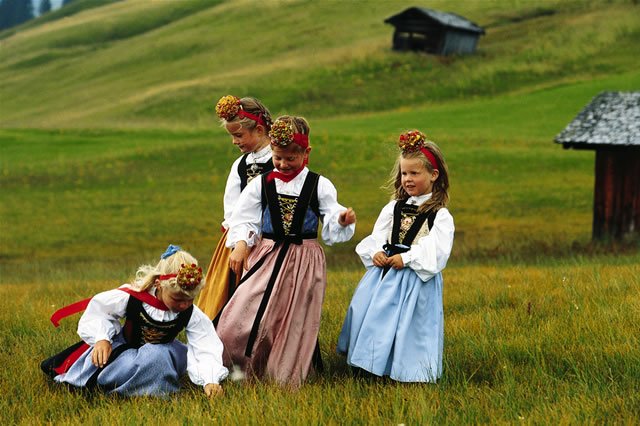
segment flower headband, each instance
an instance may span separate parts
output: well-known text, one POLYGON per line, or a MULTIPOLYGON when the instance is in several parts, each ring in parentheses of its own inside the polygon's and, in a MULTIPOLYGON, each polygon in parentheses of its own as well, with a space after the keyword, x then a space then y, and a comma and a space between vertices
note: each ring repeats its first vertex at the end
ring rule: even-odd
POLYGON ((277 120, 272 126, 269 135, 271 139, 271 144, 285 147, 294 142, 304 148, 309 147, 308 139, 308 135, 300 133, 295 133, 292 126, 286 122, 281 120, 277 120))
POLYGON ((424 147, 424 143, 426 139, 425 135, 419 131, 409 131, 402 134, 399 138, 398 145, 403 152, 412 152, 420 150, 427 158, 433 167, 434 169, 438 169, 437 161, 435 155, 431 151, 424 147))
POLYGON ((201 281, 203 277, 202 269, 195 264, 187 265, 181 263, 181 268, 177 274, 160 275, 158 279, 162 280, 166 280, 177 276, 177 283, 182 289, 187 291, 195 289, 201 281))
POLYGON ((234 117, 239 116, 248 118, 268 128, 267 124, 262 117, 262 113, 257 116, 248 112, 244 111, 240 99, 232 95, 221 97, 216 106, 216 113, 218 117, 224 120, 229 121, 233 120, 234 117))

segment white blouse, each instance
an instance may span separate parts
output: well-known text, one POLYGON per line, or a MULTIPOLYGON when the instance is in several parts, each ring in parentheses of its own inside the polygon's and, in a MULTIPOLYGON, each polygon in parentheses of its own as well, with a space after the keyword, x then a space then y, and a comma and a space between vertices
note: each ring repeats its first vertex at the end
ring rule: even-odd
MULTIPOLYGON (((187 369, 190 379, 194 384, 203 386, 209 383, 219 384, 228 374, 227 368, 223 366, 222 359, 223 345, 216 333, 211 321, 195 304, 192 314, 186 327, 187 347, 187 369)), ((126 308, 130 295, 123 291, 115 289, 100 293, 92 298, 78 324, 78 334, 89 346, 94 346, 97 341, 106 340, 111 343, 116 335, 121 332, 122 327, 119 319, 126 317, 126 308)), ((178 313, 158 309, 143 302, 142 305, 145 310, 154 320, 165 322, 172 321, 177 317, 178 313)), ((147 292, 155 296, 156 289, 154 287, 147 292)), ((123 288, 133 288, 128 284, 124 284, 123 288)))
MULTIPOLYGON (((232 215, 235 205, 239 198, 241 191, 241 179, 238 173, 238 165, 244 155, 235 160, 231 167, 226 184, 223 200, 224 214, 224 220, 222 225, 225 229, 229 229, 229 221, 232 215)), ((248 167, 255 163, 264 163, 273 157, 270 144, 266 144, 268 145, 255 153, 249 153, 246 161, 248 167)))
MULTIPOLYGON (((254 179, 247 186, 240 196, 233 215, 229 222, 230 226, 226 244, 230 248, 234 247, 236 242, 242 240, 246 241, 249 247, 257 243, 255 236, 261 235, 262 223, 262 203, 261 199, 262 185, 262 179, 254 179)), ((353 235, 355 231, 355 223, 344 227, 338 223, 339 215, 347 209, 337 202, 337 190, 327 178, 320 176, 317 191, 322 227, 321 235, 324 243, 328 245, 348 241, 353 235)), ((276 191, 280 194, 292 196, 299 196, 309 170, 305 167, 296 177, 289 182, 284 182, 276 178, 276 191)))
MULTIPOLYGON (((446 208, 441 208, 437 213, 433 226, 428 235, 414 241, 409 251, 401 254, 404 265, 414 270, 421 280, 426 282, 445 268, 452 249, 454 233, 455 228, 452 216, 446 208)), ((387 243, 393 220, 393 214, 396 201, 394 200, 384 206, 374 226, 372 234, 363 239, 356 247, 356 251, 366 268, 373 266, 373 257, 378 252, 383 251, 383 245, 387 243)), ((407 204, 419 205, 431 197, 431 193, 409 198, 407 204)))

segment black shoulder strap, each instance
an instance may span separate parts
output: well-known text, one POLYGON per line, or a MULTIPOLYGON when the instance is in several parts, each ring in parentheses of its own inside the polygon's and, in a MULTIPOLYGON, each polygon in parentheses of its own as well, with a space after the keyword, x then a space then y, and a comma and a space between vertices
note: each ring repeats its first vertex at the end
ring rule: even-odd
POLYGON ((319 178, 319 174, 309 171, 306 178, 302 189, 297 201, 291 226, 291 234, 301 234, 307 209, 310 207, 310 201, 315 193, 317 199, 317 187, 319 178))
MULTIPOLYGON (((312 194, 309 205, 313 212, 321 219, 321 215, 319 205, 318 195, 317 186, 317 182, 316 184, 316 189, 312 194)), ((319 176, 318 178, 318 183, 319 181, 319 176)))
POLYGON ((178 314, 178 319, 179 331, 181 331, 186 328, 189 322, 193 312, 193 305, 191 305, 191 306, 178 314))
POLYGON ((432 228, 438 211, 439 210, 434 208, 434 209, 430 211, 427 219, 428 227, 428 228, 430 232, 432 228))
POLYGON ((402 242, 404 245, 411 246, 415 238, 422 227, 424 223, 428 218, 428 214, 423 213, 417 215, 413 223, 410 228, 406 232, 402 242))
POLYGON ((281 217, 279 203, 276 188, 275 179, 273 179, 269 182, 266 181, 267 174, 262 174, 262 192, 263 200, 266 200, 266 205, 269 211, 274 232, 275 235, 284 238, 284 230, 281 217))
POLYGON ((241 183, 240 184, 241 192, 245 188, 248 182, 247 171, 247 165, 246 160, 249 154, 250 153, 245 153, 242 157, 238 165, 238 166, 237 170, 240 178, 241 183))
POLYGON ((431 231, 438 209, 433 209, 425 213, 419 214, 416 218, 410 229, 407 232, 403 240, 403 244, 408 246, 412 245, 415 238, 422 227, 426 220, 429 231, 431 231))
POLYGON ((407 201, 406 199, 402 200, 398 200, 394 207, 392 228, 391 239, 390 244, 399 244, 399 236, 401 221, 401 213, 403 208, 407 201))

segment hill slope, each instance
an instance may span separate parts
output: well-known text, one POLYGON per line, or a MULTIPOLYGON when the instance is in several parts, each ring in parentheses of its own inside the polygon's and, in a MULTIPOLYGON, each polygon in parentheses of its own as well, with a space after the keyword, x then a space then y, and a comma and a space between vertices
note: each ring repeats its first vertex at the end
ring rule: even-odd
POLYGON ((385 18, 407 7, 403 1, 344 2, 334 1, 271 1, 261 5, 251 1, 162 1, 130 0, 99 5, 60 19, 39 20, 9 33, 2 33, 0 56, 0 125, 4 127, 29 127, 210 126, 214 101, 224 94, 253 95, 263 99, 275 113, 287 111, 316 116, 326 116, 387 110, 509 92, 526 92, 542 87, 633 71, 640 44, 640 21, 634 18, 638 9, 631 0, 607 1, 561 1, 557 0, 484 2, 429 1, 430 8, 455 12, 487 28, 487 34, 480 39, 477 56, 442 58, 421 54, 399 53, 390 50, 392 27, 382 23, 385 18))

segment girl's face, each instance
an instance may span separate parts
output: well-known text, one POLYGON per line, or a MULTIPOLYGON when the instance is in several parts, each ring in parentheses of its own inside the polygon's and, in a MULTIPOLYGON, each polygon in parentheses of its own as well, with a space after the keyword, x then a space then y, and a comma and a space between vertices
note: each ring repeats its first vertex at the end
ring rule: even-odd
POLYGON ((421 160, 417 159, 406 159, 402 158, 400 162, 401 181, 403 189, 411 196, 418 196, 431 193, 433 184, 439 175, 439 171, 437 169, 430 173, 426 168, 421 160))
POLYGON ((310 151, 309 147, 303 151, 299 151, 300 147, 293 143, 286 147, 276 146, 272 145, 272 157, 275 168, 284 175, 291 175, 298 171, 303 165, 308 156, 310 151))
POLYGON ((189 308, 193 303, 194 299, 180 292, 171 291, 165 288, 161 287, 158 280, 156 283, 156 297, 162 301, 172 312, 178 313, 183 311, 189 308))
POLYGON ((233 144, 237 146, 241 151, 243 153, 254 152, 258 151, 269 143, 269 139, 265 137, 265 128, 261 125, 257 125, 254 129, 250 130, 245 128, 242 128, 240 124, 236 123, 226 123, 225 127, 227 131, 232 137, 233 144))

